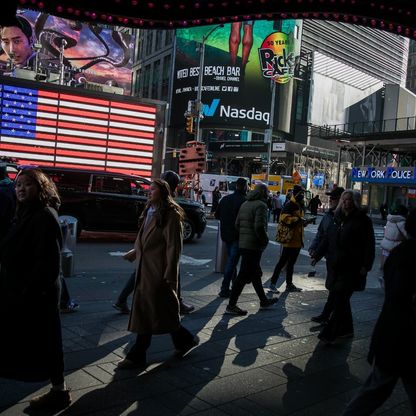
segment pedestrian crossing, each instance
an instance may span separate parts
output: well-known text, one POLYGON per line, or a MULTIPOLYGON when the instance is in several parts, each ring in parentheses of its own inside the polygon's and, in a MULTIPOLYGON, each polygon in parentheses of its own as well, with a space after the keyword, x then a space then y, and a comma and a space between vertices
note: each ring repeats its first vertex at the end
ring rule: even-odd
POLYGON ((384 236, 384 228, 386 228, 382 225, 374 225, 374 231, 376 243, 376 246, 380 246, 380 244, 384 236))
MULTIPOLYGON (((382 240, 384 236, 384 225, 375 224, 373 225, 376 244, 377 247, 379 247, 382 240)), ((318 222, 315 224, 310 224, 306 227, 305 228, 305 232, 314 235, 316 234, 318 229, 319 224, 318 222)), ((276 227, 276 223, 269 223, 269 229, 272 227, 276 227)))

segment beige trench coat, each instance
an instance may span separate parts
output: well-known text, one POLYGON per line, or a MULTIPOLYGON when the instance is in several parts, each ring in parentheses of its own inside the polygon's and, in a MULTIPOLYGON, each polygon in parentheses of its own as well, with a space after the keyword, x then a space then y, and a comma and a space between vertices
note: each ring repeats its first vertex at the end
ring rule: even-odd
POLYGON ((173 210, 167 214, 166 222, 163 227, 157 227, 155 216, 145 229, 140 229, 135 243, 136 257, 136 280, 131 313, 128 327, 130 331, 141 334, 158 334, 169 333, 178 329, 180 325, 179 304, 177 293, 180 255, 182 250, 183 232, 179 216, 173 210))

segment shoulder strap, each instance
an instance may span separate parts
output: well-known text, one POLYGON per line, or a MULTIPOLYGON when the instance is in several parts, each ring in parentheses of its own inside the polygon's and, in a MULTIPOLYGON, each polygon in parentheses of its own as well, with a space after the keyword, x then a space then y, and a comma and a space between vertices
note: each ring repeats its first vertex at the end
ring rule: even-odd
POLYGON ((406 237, 405 236, 398 226, 398 225, 396 222, 395 224, 400 234, 403 238, 405 241, 406 239, 406 237))

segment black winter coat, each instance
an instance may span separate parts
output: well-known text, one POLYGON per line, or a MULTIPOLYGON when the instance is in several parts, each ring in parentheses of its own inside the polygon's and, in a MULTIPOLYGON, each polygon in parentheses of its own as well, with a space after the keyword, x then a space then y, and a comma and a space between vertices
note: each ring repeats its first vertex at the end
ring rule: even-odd
POLYGON ((61 330, 58 305, 59 301, 60 252, 62 244, 61 232, 55 210, 36 204, 31 204, 20 210, 17 220, 2 243, 0 250, 0 329, 3 335, 0 344, 0 377, 29 381, 39 381, 48 380, 55 369, 51 367, 51 363, 59 361, 59 356, 62 352, 61 330))
POLYGON ((374 261, 375 253, 375 242, 373 226, 370 218, 362 210, 356 210, 347 216, 335 214, 333 221, 316 250, 315 259, 318 260, 325 256, 327 263, 327 271, 326 288, 329 290, 338 291, 342 290, 361 291, 365 289, 366 281, 366 275, 361 274, 360 271, 363 267, 367 272, 371 270, 374 261))
POLYGON ((219 205, 215 213, 216 219, 220 220, 221 230, 221 239, 225 242, 229 242, 238 241, 238 232, 235 227, 235 223, 239 210, 241 206, 246 200, 245 194, 237 190, 232 194, 226 196, 220 200, 219 205))
POLYGON ((371 364, 375 359, 375 364, 387 373, 398 376, 406 376, 416 380, 416 285, 414 261, 416 250, 416 239, 411 239, 403 242, 393 250, 384 264, 385 298, 382 310, 375 327, 373 334, 368 359, 371 364))
POLYGON ((9 229, 14 215, 15 209, 15 197, 14 184, 10 181, 5 179, 0 182, 0 242, 4 238, 7 233, 9 229))
POLYGON ((316 251, 321 241, 325 238, 327 231, 332 225, 334 221, 334 210, 330 210, 325 213, 319 224, 317 232, 309 248, 310 251, 316 251))

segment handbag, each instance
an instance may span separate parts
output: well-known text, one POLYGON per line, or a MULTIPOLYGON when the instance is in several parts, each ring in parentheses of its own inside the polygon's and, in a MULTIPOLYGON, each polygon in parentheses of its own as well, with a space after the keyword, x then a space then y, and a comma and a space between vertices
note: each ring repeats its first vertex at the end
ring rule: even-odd
POLYGON ((283 244, 288 243, 292 240, 294 231, 293 227, 289 227, 289 226, 281 222, 279 222, 277 228, 276 236, 275 240, 278 242, 283 244))

